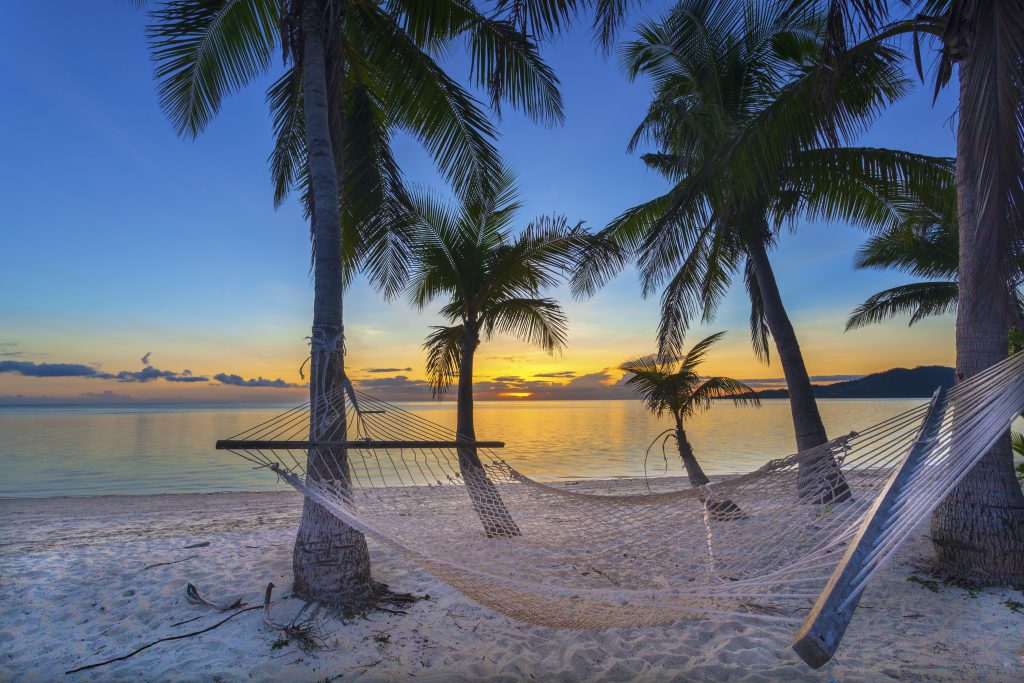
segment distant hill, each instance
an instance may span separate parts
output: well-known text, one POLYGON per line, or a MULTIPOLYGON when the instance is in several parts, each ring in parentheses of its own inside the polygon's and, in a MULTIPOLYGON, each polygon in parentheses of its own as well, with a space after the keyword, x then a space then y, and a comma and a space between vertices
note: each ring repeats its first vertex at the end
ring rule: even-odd
MULTIPOLYGON (((859 379, 834 383, 829 385, 813 385, 814 395, 819 398, 927 398, 940 386, 947 388, 953 386, 955 375, 953 368, 938 366, 920 366, 912 369, 896 368, 868 375, 859 379)), ((789 394, 784 388, 757 392, 759 398, 787 398, 789 394)))

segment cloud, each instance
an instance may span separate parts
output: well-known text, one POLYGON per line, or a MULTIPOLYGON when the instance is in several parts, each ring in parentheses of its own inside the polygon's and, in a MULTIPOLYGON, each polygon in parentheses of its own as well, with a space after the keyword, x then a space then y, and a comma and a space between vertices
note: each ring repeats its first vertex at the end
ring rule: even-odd
POLYGON ((474 392, 477 397, 483 399, 528 398, 536 400, 557 400, 628 399, 633 397, 624 386, 622 378, 612 375, 610 369, 578 376, 565 383, 537 379, 527 380, 515 377, 500 377, 488 382, 477 382, 474 386, 474 392))
POLYGON ((38 363, 27 361, 0 361, 0 373, 13 373, 28 377, 44 378, 65 377, 77 377, 113 380, 126 383, 139 382, 143 383, 159 379, 171 382, 181 382, 188 383, 209 381, 207 377, 195 376, 188 370, 180 372, 161 370, 148 366, 139 371, 123 371, 116 373, 104 372, 91 365, 72 363, 38 363))
POLYGON ((18 352, 4 352, 0 353, 0 357, 17 357, 25 355, 24 352, 16 351, 18 352))
POLYGON ((366 368, 361 371, 363 372, 379 374, 383 374, 399 372, 411 372, 413 368, 409 367, 404 368, 366 368))
POLYGON ((414 380, 405 375, 397 375, 392 377, 378 377, 362 379, 354 379, 353 382, 356 387, 380 398, 390 400, 429 400, 431 396, 430 386, 427 381, 418 379, 414 380))
POLYGON ((187 369, 179 373, 174 371, 163 371, 151 366, 147 366, 139 371, 121 371, 113 377, 120 382, 139 382, 143 383, 159 379, 163 379, 169 382, 183 383, 208 382, 210 378, 203 376, 195 376, 187 369))
POLYGON ((246 379, 236 374, 218 373, 212 378, 222 384, 234 386, 245 387, 284 388, 300 388, 306 385, 291 383, 281 379, 267 379, 260 377, 253 379, 246 379))
POLYGON ((28 361, 0 361, 0 373, 13 373, 28 377, 86 377, 106 379, 114 378, 114 376, 100 371, 91 365, 68 363, 36 363, 28 361))
POLYGON ((149 364, 149 359, 151 355, 151 352, 147 352, 141 357, 141 361, 143 365, 148 366, 149 364))
POLYGON ((575 377, 577 373, 573 371, 558 371, 556 372, 540 373, 533 375, 534 377, 545 378, 571 378, 575 377))
POLYGON ((20 342, 16 340, 12 341, 0 341, 0 347, 14 347, 18 346, 20 342))

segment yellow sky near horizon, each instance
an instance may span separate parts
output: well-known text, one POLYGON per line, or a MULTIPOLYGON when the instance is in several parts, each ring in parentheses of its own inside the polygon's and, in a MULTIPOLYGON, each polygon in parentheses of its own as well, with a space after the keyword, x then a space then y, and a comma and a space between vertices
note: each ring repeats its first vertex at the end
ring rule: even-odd
MULTIPOLYGON (((127 325, 98 334, 58 324, 36 328, 8 349, 9 359, 45 363, 79 363, 94 366, 106 373, 142 370, 141 356, 151 351, 150 362, 154 368, 211 377, 218 372, 302 384, 299 369, 307 350, 298 316, 293 321, 258 321, 245 330, 226 326, 217 335, 127 325)), ((602 321, 601 300, 571 304, 569 343, 564 353, 552 356, 507 337, 484 340, 477 354, 475 380, 482 383, 505 377, 565 386, 573 377, 592 376, 591 383, 611 384, 623 374, 616 367, 629 358, 653 351, 653 310, 637 316, 648 320, 624 320, 618 307, 610 320, 602 321)), ((844 311, 800 311, 793 316, 809 373, 823 384, 838 375, 862 375, 897 367, 953 364, 953 316, 930 319, 910 328, 901 320, 843 334, 844 311)), ((382 307, 374 316, 350 320, 347 327, 347 368, 352 379, 365 381, 399 377, 412 381, 425 380, 422 340, 428 325, 438 321, 411 312, 403 306, 382 307)), ((78 398, 109 392, 138 400, 169 401, 197 401, 292 400, 302 396, 303 390, 225 386, 217 382, 185 384, 164 381, 136 382, 74 377, 27 377, 11 372, 0 374, 0 397, 17 396, 78 398)), ((774 351, 771 365, 761 364, 753 355, 745 325, 733 326, 702 366, 707 374, 722 374, 746 380, 777 380, 783 376, 774 351)), ((697 327, 688 335, 691 342, 724 328, 724 324, 697 327)))

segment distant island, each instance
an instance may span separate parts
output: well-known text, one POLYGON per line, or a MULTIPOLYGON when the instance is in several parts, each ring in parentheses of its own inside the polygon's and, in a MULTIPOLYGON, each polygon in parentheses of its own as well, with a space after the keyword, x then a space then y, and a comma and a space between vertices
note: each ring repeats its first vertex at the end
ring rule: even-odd
MULTIPOLYGON (((896 368, 868 375, 861 378, 827 385, 812 385, 814 394, 817 398, 916 398, 929 397, 940 386, 947 388, 954 384, 955 373, 953 368, 941 366, 920 366, 912 369, 896 368)), ((788 398, 789 394, 787 389, 770 389, 756 392, 759 398, 788 398)))

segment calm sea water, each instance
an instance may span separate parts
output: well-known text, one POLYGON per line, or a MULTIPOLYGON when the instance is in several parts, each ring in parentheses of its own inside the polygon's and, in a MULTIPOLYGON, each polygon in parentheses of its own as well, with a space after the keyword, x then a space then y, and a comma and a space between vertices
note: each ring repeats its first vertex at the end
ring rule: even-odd
MULTIPOLYGON (((281 487, 265 470, 253 471, 245 461, 225 451, 214 451, 214 443, 282 412, 283 406, 159 406, 61 407, 0 407, 0 460, 3 464, 0 497, 263 490, 281 487)), ((638 401, 563 401, 519 402, 478 402, 477 407, 477 436, 481 439, 506 441, 503 457, 522 472, 542 481, 643 475, 645 451, 656 436, 671 424, 647 414, 638 401)), ((788 400, 766 400, 760 409, 721 403, 689 422, 688 433, 699 459, 710 474, 744 472, 795 450, 788 400)), ((918 399, 866 400, 820 400, 819 406, 830 436, 865 427, 924 402, 918 399)), ((454 403, 409 403, 402 407, 444 425, 454 427, 454 403)), ((661 474, 665 466, 660 447, 655 447, 647 461, 648 472, 661 474)), ((669 452, 669 473, 681 473, 680 461, 669 452)))

